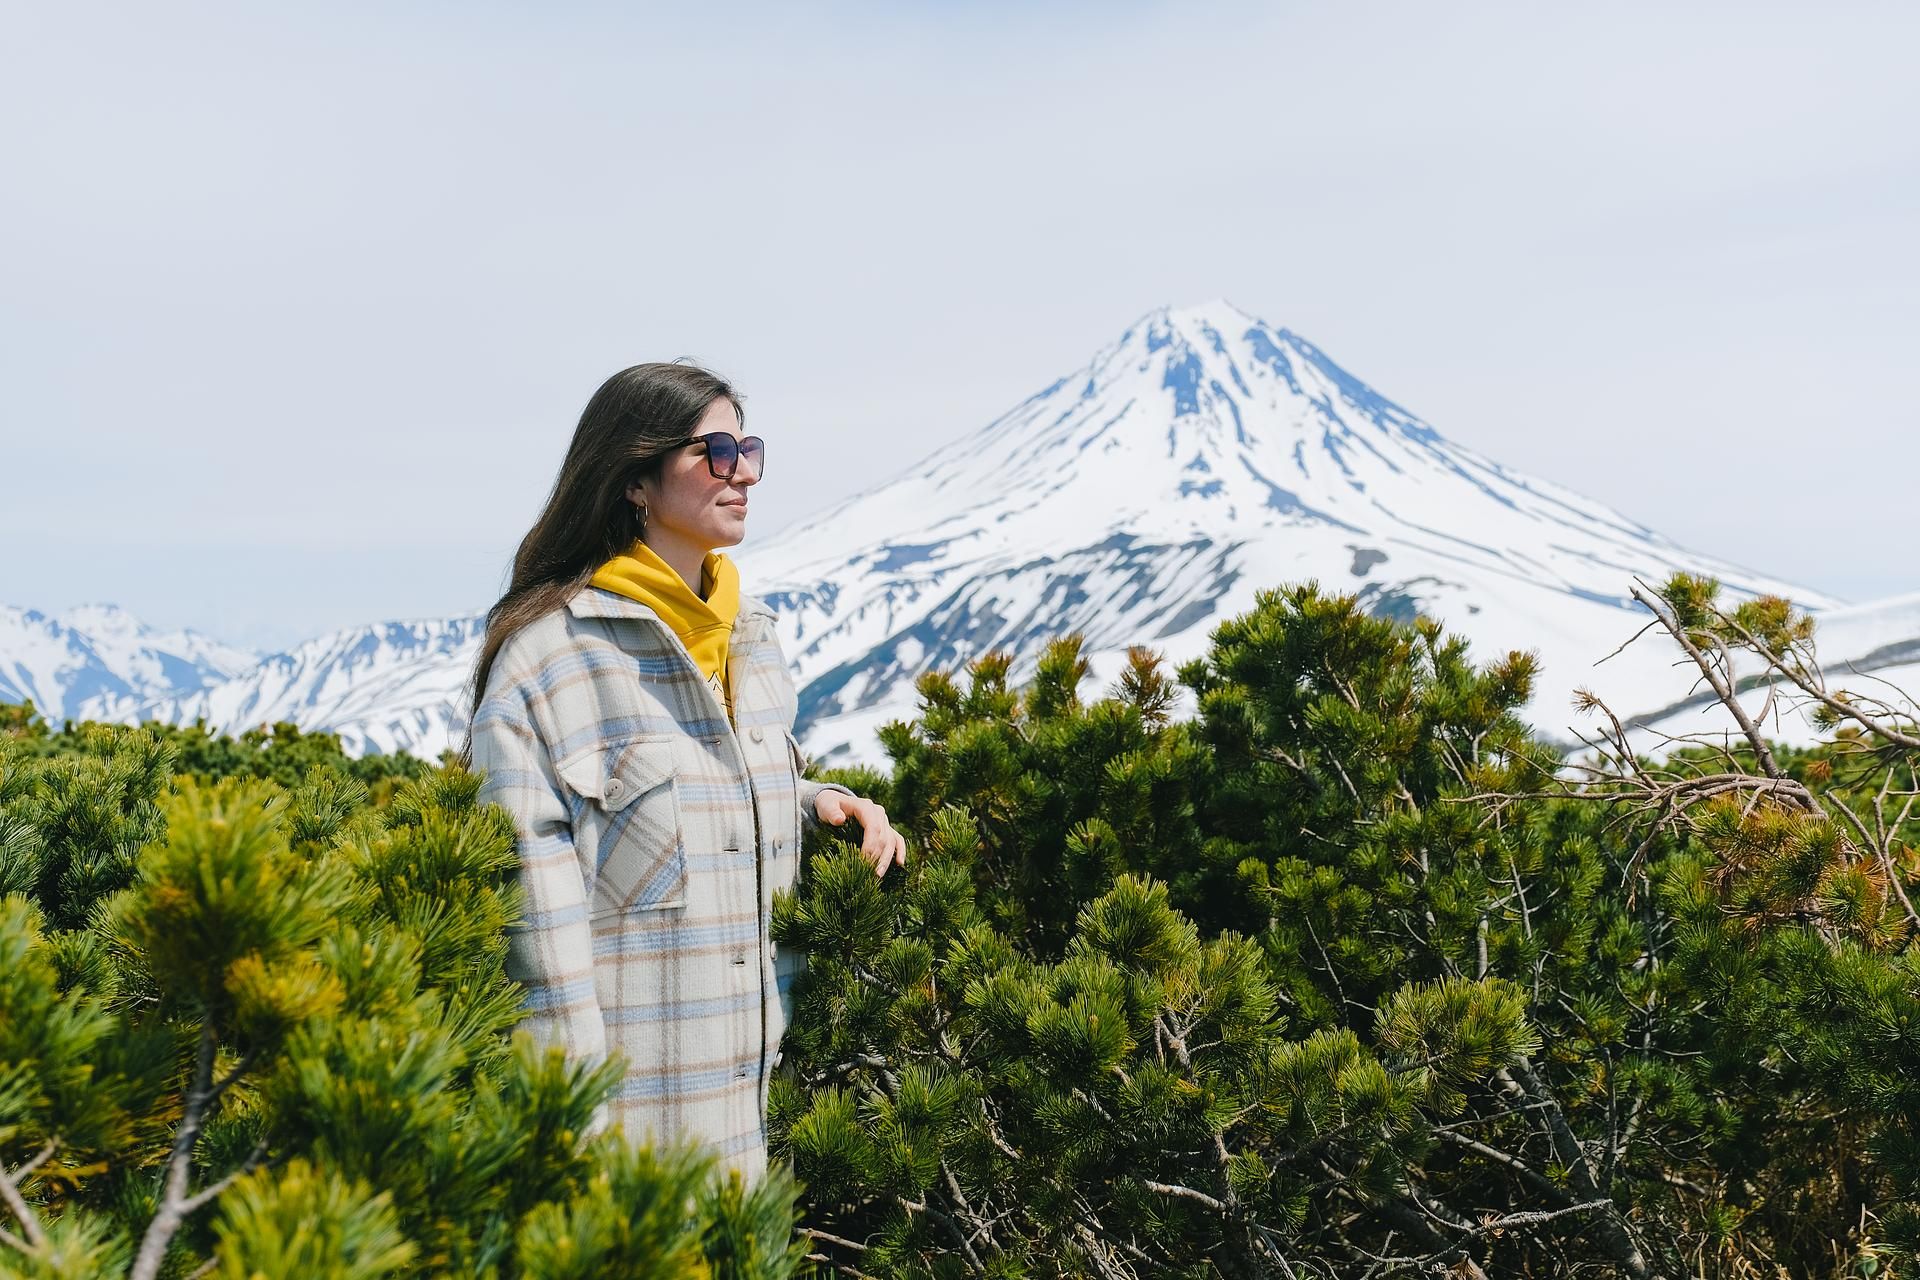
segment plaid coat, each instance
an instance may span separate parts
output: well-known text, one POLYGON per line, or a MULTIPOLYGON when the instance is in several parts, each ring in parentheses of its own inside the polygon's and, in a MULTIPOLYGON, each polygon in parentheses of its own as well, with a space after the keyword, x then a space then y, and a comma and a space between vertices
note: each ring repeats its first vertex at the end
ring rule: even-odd
POLYGON ((698 1138, 756 1182, 766 1170, 766 1089, 792 1007, 790 985, 806 957, 779 951, 767 937, 772 896, 796 882, 802 833, 818 823, 813 802, 821 789, 848 789, 803 778, 806 761, 792 732, 798 698, 765 602, 743 594, 728 648, 734 721, 669 624, 643 603, 591 586, 511 637, 500 650, 473 719, 473 767, 486 771, 479 798, 504 806, 517 830, 526 917, 510 936, 508 972, 525 987, 525 1026, 575 1059, 593 1061, 616 1049, 626 1058, 626 1075, 596 1124, 618 1122, 634 1140, 698 1138))

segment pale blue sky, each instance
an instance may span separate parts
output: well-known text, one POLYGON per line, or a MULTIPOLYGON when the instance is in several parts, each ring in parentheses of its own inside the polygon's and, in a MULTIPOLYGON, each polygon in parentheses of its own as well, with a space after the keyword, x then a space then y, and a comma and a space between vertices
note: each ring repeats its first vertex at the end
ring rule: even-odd
POLYGON ((350 623, 484 609, 550 482, 582 402, 604 375, 632 361, 690 355, 737 379, 773 462, 753 515, 757 537, 976 427, 1082 361, 1148 308, 1220 297, 1308 337, 1354 373, 1470 447, 1605 500, 1687 544, 1855 599, 1919 589, 1903 482, 1920 463, 1913 404, 1920 228, 1920 11, 1905 5, 1183 4, 479 5, 17 5, 0 48, 0 601, 52 610, 91 599, 263 648, 350 623))

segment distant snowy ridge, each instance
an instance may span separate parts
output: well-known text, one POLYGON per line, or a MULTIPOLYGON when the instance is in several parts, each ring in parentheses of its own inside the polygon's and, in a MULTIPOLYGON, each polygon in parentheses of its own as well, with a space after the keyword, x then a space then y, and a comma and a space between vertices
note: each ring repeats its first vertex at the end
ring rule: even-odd
MULTIPOLYGON (((1373 613, 1404 619, 1422 611, 1467 637, 1482 662, 1515 647, 1539 651, 1544 671, 1527 715, 1548 736, 1571 740, 1571 690, 1587 685, 1623 714, 1679 703, 1692 681, 1654 636, 1595 666, 1648 619, 1628 595, 1635 577, 1657 584, 1677 570, 1715 575, 1733 599, 1764 592, 1785 595, 1822 617, 1822 660, 1835 661, 1920 639, 1920 600, 1847 610, 1833 597, 1690 551, 1600 502, 1509 469, 1459 445, 1339 367, 1307 340, 1218 301, 1149 312, 1086 362, 985 426, 857 495, 738 550, 745 589, 769 600, 801 686, 801 734, 809 752, 830 762, 883 760, 873 730, 915 712, 917 675, 1001 649, 1014 653, 1013 679, 1025 679, 1048 638, 1078 630, 1093 672, 1083 692, 1095 697, 1120 670, 1128 644, 1150 643, 1175 663, 1205 652, 1213 626, 1252 607, 1255 590, 1314 578, 1328 591, 1353 591, 1373 613)), ((105 719, 206 720, 231 732, 280 719, 341 734, 351 751, 406 749, 431 759, 465 731, 459 694, 479 651, 482 616, 351 627, 266 658, 200 647, 182 686, 133 678, 96 649, 100 671, 52 662, 50 643, 0 630, 0 700, 32 695, 40 705, 105 719)))
POLYGON ((219 642, 192 630, 164 632, 146 625, 115 605, 94 603, 52 615, 16 606, 0 605, 0 702, 19 703, 30 700, 51 723, 84 716, 83 706, 114 701, 138 703, 204 691, 246 672, 260 659, 257 654, 219 642))
POLYGON ((87 718, 130 723, 154 720, 186 726, 198 719, 231 733, 286 720, 308 730, 338 733, 350 755, 405 750, 433 760, 444 747, 459 745, 467 719, 461 691, 474 666, 484 633, 484 614, 467 617, 389 622, 335 631, 265 659, 223 683, 184 695, 137 703, 127 699, 91 699, 81 705, 87 718))

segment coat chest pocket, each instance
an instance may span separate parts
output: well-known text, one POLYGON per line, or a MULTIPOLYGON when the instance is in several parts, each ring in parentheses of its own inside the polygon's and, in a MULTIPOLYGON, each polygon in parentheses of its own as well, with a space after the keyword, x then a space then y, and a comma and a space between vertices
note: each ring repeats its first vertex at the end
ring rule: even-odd
POLYGON ((591 916, 681 907, 686 905, 688 878, 685 839, 671 738, 634 739, 604 744, 559 765, 556 770, 578 796, 598 827, 598 842, 593 854, 596 871, 589 896, 591 916))

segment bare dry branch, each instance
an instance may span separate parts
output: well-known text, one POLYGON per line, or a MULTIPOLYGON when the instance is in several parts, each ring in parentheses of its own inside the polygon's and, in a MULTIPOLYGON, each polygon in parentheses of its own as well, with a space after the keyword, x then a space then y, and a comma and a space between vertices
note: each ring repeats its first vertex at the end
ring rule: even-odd
POLYGON ((22 1252, 41 1248, 45 1243, 46 1237, 37 1216, 27 1202, 21 1189, 22 1184, 52 1156, 58 1145, 58 1139, 50 1139, 34 1156, 17 1169, 9 1171, 0 1165, 0 1198, 15 1218, 24 1234, 24 1241, 8 1232, 0 1233, 8 1245, 22 1252))

